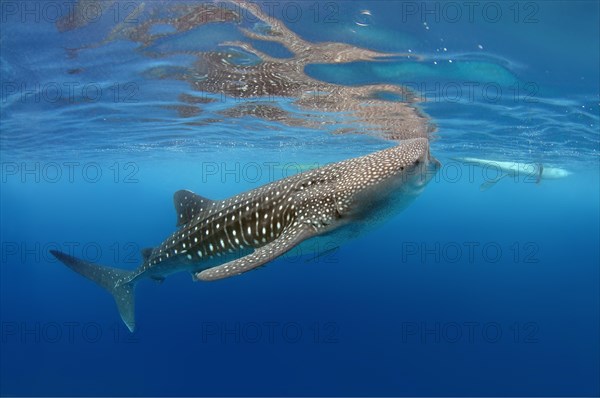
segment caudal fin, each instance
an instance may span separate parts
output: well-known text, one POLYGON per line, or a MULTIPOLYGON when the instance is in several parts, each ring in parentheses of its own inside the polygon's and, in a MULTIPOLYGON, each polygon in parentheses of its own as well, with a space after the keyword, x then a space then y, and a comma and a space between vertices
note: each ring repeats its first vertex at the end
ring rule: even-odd
POLYGON ((135 282, 130 281, 134 272, 93 264, 56 250, 50 250, 51 254, 74 271, 93 281, 110 292, 115 300, 122 319, 132 333, 135 328, 134 301, 134 292, 135 282))

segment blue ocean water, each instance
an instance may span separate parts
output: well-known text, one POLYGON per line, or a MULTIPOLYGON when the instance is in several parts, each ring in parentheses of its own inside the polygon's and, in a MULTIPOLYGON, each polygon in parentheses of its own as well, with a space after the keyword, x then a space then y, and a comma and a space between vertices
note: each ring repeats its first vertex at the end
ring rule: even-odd
MULTIPOLYGON (((99 264, 132 269, 141 263, 139 250, 156 245, 176 229, 172 193, 184 188, 218 200, 314 166, 365 154, 392 145, 376 136, 361 134, 331 134, 328 114, 298 109, 288 97, 272 99, 296 119, 323 122, 324 128, 253 117, 224 117, 222 111, 233 99, 198 105, 182 102, 182 94, 199 95, 178 73, 196 62, 195 52, 216 50, 220 43, 245 39, 236 25, 217 22, 170 35, 172 24, 153 24, 152 33, 166 36, 143 44, 115 31, 115 26, 137 27, 147 18, 166 18, 162 2, 6 2, 1 3, 1 142, 0 395, 187 396, 475 396, 600 396, 600 239, 599 132, 600 112, 599 7, 597 2, 271 2, 261 6, 309 42, 333 41, 401 56, 337 64, 308 64, 305 76, 340 86, 389 84, 409 86, 421 101, 418 105, 435 125, 430 151, 444 166, 412 205, 372 231, 339 247, 316 246, 309 252, 294 251, 255 272, 213 283, 192 282, 189 275, 175 274, 161 284, 143 280, 136 289, 136 333, 129 334, 108 294, 55 260, 48 251, 58 249, 99 264), (528 163, 567 170, 570 174, 562 179, 540 179, 526 175, 507 176, 483 192, 479 186, 495 178, 495 172, 455 161, 461 157, 528 163), (60 14, 80 11, 66 26, 60 14)), ((254 40, 252 44, 275 57, 291 57, 286 48, 254 40)), ((251 19, 253 30, 266 29, 261 23, 251 19)))

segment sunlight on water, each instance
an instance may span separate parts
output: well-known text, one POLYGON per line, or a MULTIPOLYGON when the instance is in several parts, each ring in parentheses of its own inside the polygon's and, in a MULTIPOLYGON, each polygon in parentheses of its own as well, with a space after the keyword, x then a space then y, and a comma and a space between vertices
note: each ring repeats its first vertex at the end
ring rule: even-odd
MULTIPOLYGON (((599 94, 593 90, 564 98, 556 89, 533 80, 522 61, 517 62, 477 46, 477 52, 458 52, 444 45, 432 46, 432 51, 404 48, 404 54, 369 51, 339 43, 309 44, 270 15, 239 4, 159 5, 130 3, 130 18, 122 21, 106 18, 98 25, 77 14, 86 7, 75 8, 55 24, 36 25, 40 34, 60 40, 62 46, 41 45, 40 50, 22 55, 11 50, 18 42, 20 24, 11 27, 13 34, 2 39, 9 50, 2 54, 3 84, 3 130, 1 141, 5 156, 52 157, 56 150, 71 151, 75 145, 78 156, 93 156, 94 152, 137 155, 153 144, 175 151, 207 151, 214 147, 248 145, 269 148, 289 138, 272 138, 271 132, 293 128, 296 136, 316 137, 324 145, 334 145, 335 138, 321 133, 350 134, 345 141, 351 146, 359 133, 390 139, 423 134, 428 124, 438 126, 434 147, 444 155, 472 153, 495 156, 520 160, 552 161, 558 163, 598 161, 599 94), (398 91, 399 99, 367 100, 377 91, 398 91), (432 119, 424 119, 412 109, 424 109, 432 119), (273 57, 279 49, 288 48, 282 59, 273 57), (328 56, 335 53, 343 54, 339 60, 328 56), (124 60, 117 69, 114 60, 124 60), (66 58, 65 62, 47 62, 66 58)), ((359 38, 382 47, 385 38, 370 39, 379 16, 363 8, 350 17, 358 30, 349 33, 347 39, 359 38)), ((356 153, 362 153, 360 141, 356 141, 356 153)))

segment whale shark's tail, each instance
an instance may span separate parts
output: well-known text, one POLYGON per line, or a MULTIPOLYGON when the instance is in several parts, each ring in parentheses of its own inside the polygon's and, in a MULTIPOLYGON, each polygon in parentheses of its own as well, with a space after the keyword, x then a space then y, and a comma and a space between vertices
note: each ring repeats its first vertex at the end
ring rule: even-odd
POLYGON ((93 264, 56 250, 50 250, 51 254, 70 268, 80 274, 96 283, 110 292, 115 300, 122 319, 132 333, 135 328, 134 303, 134 291, 135 283, 132 279, 135 272, 110 267, 93 264))

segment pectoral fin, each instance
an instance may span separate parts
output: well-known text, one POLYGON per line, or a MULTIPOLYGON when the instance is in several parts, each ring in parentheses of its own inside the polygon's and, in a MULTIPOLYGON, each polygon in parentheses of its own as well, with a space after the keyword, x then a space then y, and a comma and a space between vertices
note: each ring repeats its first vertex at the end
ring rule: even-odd
POLYGON ((272 242, 264 246, 257 249, 252 253, 244 257, 229 262, 222 265, 205 270, 195 274, 198 280, 207 281, 211 281, 225 278, 243 273, 261 266, 270 261, 282 255, 303 241, 315 235, 314 227, 303 224, 304 225, 293 226, 283 232, 281 236, 272 242))
POLYGON ((486 191, 492 187, 498 182, 502 179, 506 177, 509 174, 504 174, 499 177, 485 182, 480 185, 480 191, 482 192, 486 191))

